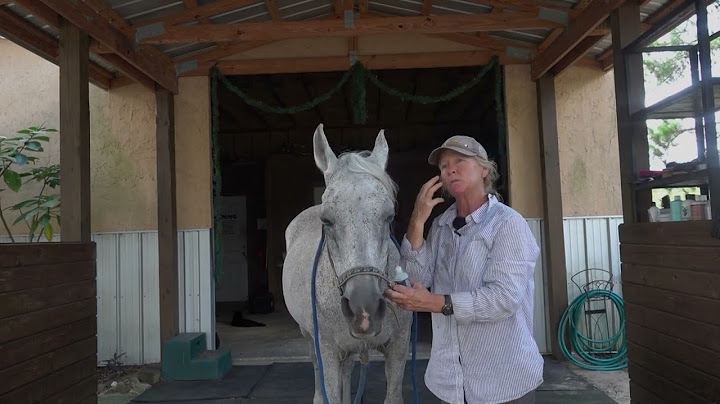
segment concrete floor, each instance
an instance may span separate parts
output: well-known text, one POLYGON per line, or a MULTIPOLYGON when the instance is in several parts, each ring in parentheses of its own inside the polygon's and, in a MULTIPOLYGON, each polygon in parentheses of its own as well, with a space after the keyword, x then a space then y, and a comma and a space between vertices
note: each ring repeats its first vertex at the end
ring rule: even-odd
MULTIPOLYGON (((311 403, 314 392, 314 377, 311 363, 275 363, 270 365, 234 366, 224 379, 215 381, 161 381, 132 400, 132 403, 176 403, 193 404, 197 403, 228 404, 282 404, 311 403)), ((544 372, 545 382, 537 389, 536 404, 616 404, 611 398, 574 373, 564 363, 546 359, 544 372)), ((385 392, 385 380, 382 362, 371 362, 363 397, 365 403, 383 403, 385 392)), ((438 399, 425 387, 423 377, 427 361, 418 361, 416 374, 419 402, 424 404, 439 403, 438 399)), ((413 392, 410 365, 408 361, 403 386, 403 398, 405 403, 412 403, 413 392)), ((359 367, 357 364, 353 376, 353 395, 358 384, 359 367)))
MULTIPOLYGON (((248 314, 243 311, 243 319, 255 321, 266 325, 258 327, 236 327, 231 325, 233 313, 228 311, 217 314, 216 330, 220 340, 220 347, 230 347, 234 366, 252 365, 263 365, 275 362, 305 362, 310 361, 309 342, 302 336, 296 323, 287 312, 276 312, 268 314, 248 314)), ((418 359, 429 359, 431 341, 430 337, 431 327, 429 316, 420 316, 417 351, 418 359)), ((382 355, 378 352, 371 352, 371 360, 378 360, 382 355)))

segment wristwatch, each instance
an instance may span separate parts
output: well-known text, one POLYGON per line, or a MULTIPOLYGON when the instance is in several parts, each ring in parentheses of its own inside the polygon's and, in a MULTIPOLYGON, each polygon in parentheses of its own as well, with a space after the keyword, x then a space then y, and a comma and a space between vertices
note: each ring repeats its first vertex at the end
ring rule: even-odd
POLYGON ((447 316, 453 314, 453 304, 450 295, 446 294, 445 296, 444 294, 445 303, 442 308, 442 314, 446 315, 447 316))

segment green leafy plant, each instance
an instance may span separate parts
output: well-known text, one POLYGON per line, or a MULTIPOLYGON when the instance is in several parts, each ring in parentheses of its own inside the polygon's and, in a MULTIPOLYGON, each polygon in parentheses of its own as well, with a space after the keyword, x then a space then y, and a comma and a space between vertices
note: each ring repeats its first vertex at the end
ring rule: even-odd
POLYGON ((17 215, 13 225, 23 222, 27 225, 29 232, 29 242, 39 241, 44 234, 46 241, 51 241, 55 230, 52 224, 53 218, 60 227, 60 193, 49 194, 51 189, 56 189, 60 184, 60 166, 56 164, 45 166, 29 167, 37 163, 39 154, 45 151, 42 144, 50 141, 48 134, 58 130, 41 127, 31 127, 18 131, 16 136, 8 137, 0 136, 0 176, 7 188, 0 188, 0 220, 12 242, 16 242, 5 216, 5 211, 14 211, 17 215), (17 193, 28 183, 39 183, 41 188, 39 194, 6 208, 2 208, 2 198, 7 190, 17 193))

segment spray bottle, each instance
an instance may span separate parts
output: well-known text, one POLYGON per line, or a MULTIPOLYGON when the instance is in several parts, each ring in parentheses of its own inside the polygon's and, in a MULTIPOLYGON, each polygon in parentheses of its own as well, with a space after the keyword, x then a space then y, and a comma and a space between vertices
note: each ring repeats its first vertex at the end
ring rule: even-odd
POLYGON ((399 285, 403 285, 408 287, 412 287, 409 277, 409 275, 405 272, 403 270, 401 266, 396 266, 395 269, 395 274, 394 279, 395 283, 399 285))

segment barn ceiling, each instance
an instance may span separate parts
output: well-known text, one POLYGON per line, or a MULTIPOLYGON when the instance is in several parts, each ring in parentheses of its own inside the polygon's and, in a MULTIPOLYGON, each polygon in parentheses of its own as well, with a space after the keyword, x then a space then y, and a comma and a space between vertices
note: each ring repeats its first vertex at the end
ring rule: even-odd
MULTIPOLYGON (((373 69, 421 68, 483 65, 496 55, 505 64, 531 64, 533 79, 546 74, 558 74, 570 65, 581 64, 609 70, 613 65, 608 14, 625 1, 623 0, 295 0, 0 0, 0 34, 55 63, 59 57, 59 27, 65 19, 90 34, 90 77, 99 87, 110 88, 137 82, 151 89, 157 84, 176 93, 178 76, 207 75, 213 65, 226 74, 286 73, 346 70, 357 59, 373 69), (398 41, 399 45, 394 48, 387 44, 398 41)), ((688 0, 641 0, 641 13, 645 29, 659 22, 673 9, 687 4, 688 0)))

